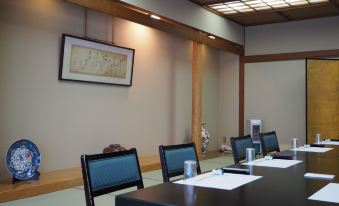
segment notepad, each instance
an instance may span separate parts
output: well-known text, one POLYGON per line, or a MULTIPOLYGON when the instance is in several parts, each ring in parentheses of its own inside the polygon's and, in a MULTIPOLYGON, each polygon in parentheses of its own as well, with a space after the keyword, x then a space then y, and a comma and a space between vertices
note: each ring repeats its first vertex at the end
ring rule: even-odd
POLYGON ((303 176, 306 178, 317 179, 332 180, 335 176, 335 175, 322 174, 316 173, 307 173, 303 176))
POLYGON ((324 187, 317 192, 315 193, 307 199, 313 200, 329 202, 335 203, 339 203, 339 184, 337 183, 330 183, 324 187))
POLYGON ((242 164, 247 165, 259 166, 268 167, 283 168, 287 168, 289 167, 297 164, 303 161, 295 160, 289 160, 281 159, 265 160, 265 158, 260 158, 262 159, 257 159, 257 160, 245 163, 242 164))
POLYGON ((296 151, 306 152, 310 152, 323 153, 331 150, 334 148, 330 148, 314 147, 307 147, 301 146, 303 147, 299 147, 295 149, 291 149, 291 150, 296 151))
POLYGON ((261 178, 263 176, 245 175, 241 174, 225 173, 222 175, 215 175, 211 172, 207 173, 205 173, 189 179, 177 181, 173 183, 188 185, 198 186, 203 187, 214 188, 218 189, 231 190, 261 178))

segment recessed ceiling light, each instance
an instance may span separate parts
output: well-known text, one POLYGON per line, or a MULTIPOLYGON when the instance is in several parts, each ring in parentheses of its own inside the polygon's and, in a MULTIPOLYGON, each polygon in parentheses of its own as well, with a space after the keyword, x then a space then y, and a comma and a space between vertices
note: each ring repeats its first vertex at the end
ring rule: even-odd
POLYGON ((214 39, 215 39, 215 36, 209 35, 208 36, 209 38, 214 39))
POLYGON ((161 19, 159 16, 152 14, 150 17, 154 19, 159 20, 161 19))

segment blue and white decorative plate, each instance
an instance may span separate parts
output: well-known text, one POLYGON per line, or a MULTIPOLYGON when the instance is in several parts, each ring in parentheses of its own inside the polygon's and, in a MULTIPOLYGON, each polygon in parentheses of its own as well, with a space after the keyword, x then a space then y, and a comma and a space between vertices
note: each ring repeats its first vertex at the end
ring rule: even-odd
POLYGON ((25 139, 21 139, 13 143, 8 150, 6 156, 6 165, 9 172, 16 178, 21 180, 28 179, 34 176, 38 171, 40 164, 41 157, 38 148, 34 143, 29 140, 25 139))

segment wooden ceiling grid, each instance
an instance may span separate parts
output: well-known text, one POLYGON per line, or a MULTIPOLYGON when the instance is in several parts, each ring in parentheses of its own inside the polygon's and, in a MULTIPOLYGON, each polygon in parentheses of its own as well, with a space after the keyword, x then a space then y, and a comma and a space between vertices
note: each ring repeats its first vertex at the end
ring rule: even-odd
POLYGON ((317 4, 300 6, 285 8, 269 10, 251 12, 226 15, 213 10, 206 5, 221 3, 225 3, 234 1, 236 0, 189 0, 201 6, 228 19, 244 26, 249 26, 265 24, 284 22, 316 18, 319 18, 339 15, 339 0, 329 0, 329 2, 321 3, 317 4))

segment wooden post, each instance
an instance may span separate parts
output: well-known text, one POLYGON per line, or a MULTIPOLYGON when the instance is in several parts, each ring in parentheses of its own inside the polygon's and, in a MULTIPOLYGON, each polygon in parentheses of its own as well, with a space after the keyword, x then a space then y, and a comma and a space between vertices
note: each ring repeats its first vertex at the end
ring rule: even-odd
POLYGON ((196 146, 197 152, 200 157, 201 153, 201 144, 202 146, 201 139, 201 116, 202 94, 202 49, 203 45, 199 43, 193 41, 192 69, 192 142, 194 142, 196 146))
POLYGON ((245 66, 244 57, 242 56, 240 56, 239 67, 239 136, 243 136, 244 134, 244 96, 245 78, 245 66))

